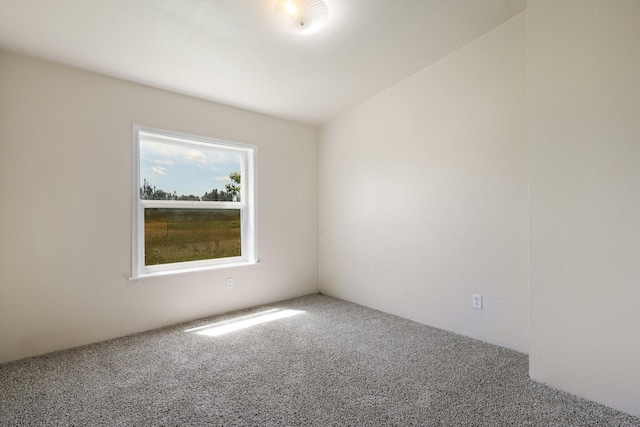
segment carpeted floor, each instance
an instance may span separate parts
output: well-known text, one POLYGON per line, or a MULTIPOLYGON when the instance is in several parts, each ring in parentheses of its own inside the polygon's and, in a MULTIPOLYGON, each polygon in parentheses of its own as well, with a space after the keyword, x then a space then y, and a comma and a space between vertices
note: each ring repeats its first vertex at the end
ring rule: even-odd
POLYGON ((528 356, 325 296, 313 295, 105 342, 0 365, 0 426, 76 425, 143 426, 153 425, 174 426, 294 426, 391 426, 640 426, 640 419, 549 388, 528 379, 528 356))

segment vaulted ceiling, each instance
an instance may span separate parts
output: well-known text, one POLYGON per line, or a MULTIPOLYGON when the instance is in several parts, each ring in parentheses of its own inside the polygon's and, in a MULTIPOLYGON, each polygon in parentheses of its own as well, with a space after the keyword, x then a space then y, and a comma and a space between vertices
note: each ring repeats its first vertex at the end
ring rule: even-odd
POLYGON ((300 36, 283 31, 275 24, 274 13, 276 0, 0 0, 0 48, 43 58, 112 76, 312 125, 320 125, 431 64, 526 9, 526 0, 326 0, 329 10, 329 20, 324 29, 312 35, 300 36))

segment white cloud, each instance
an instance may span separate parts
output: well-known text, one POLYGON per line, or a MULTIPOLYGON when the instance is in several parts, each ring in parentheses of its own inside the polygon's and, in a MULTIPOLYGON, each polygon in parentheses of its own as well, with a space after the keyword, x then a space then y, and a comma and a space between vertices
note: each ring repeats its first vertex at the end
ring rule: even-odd
POLYGON ((214 181, 229 181, 231 180, 229 176, 216 176, 214 179, 214 181))
POLYGON ((200 163, 206 163, 207 159, 206 157, 201 151, 193 149, 192 149, 185 151, 185 159, 189 161, 194 161, 200 163))
POLYGON ((162 175, 166 175, 166 168, 162 167, 152 167, 152 173, 155 174, 162 175))
POLYGON ((192 164, 196 163, 200 165, 213 167, 218 166, 235 170, 239 170, 239 166, 241 161, 241 156, 239 153, 216 149, 210 150, 205 148, 189 147, 163 143, 145 141, 141 141, 140 150, 140 158, 156 165, 167 165, 192 164))

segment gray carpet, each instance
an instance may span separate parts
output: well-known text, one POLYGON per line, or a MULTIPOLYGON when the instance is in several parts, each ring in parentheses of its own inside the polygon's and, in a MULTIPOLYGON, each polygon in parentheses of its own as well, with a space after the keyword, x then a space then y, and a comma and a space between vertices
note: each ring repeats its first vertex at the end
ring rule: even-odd
POLYGON ((301 298, 64 351, 0 365, 0 424, 4 426, 40 425, 177 426, 291 426, 397 425, 402 426, 640 426, 640 419, 532 382, 527 375, 528 356, 325 296, 311 295, 301 298), (271 321, 230 332, 218 328, 233 328, 262 320, 271 321))

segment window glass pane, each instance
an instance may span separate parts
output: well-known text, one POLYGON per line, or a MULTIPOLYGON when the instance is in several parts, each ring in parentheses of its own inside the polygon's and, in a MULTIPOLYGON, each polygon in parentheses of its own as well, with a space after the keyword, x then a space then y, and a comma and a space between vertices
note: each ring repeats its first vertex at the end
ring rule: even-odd
POLYGON ((145 265, 153 265, 237 256, 241 256, 241 218, 239 209, 179 209, 145 208, 144 213, 145 265))
POLYGON ((140 139, 140 198, 146 200, 175 200, 238 201, 240 194, 240 178, 242 159, 242 154, 236 151, 222 149, 218 147, 209 148, 205 145, 178 144, 140 139))

